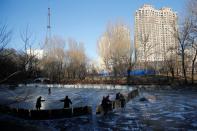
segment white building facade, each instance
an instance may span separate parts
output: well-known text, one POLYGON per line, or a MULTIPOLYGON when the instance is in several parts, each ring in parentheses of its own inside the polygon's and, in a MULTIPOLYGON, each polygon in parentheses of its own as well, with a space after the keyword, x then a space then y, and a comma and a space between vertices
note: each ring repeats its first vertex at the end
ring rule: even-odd
POLYGON ((154 8, 150 5, 144 5, 136 11, 135 16, 135 35, 134 40, 136 51, 136 58, 138 62, 142 62, 147 61, 147 62, 164 61, 167 54, 169 48, 175 48, 177 45, 177 41, 174 35, 173 31, 177 24, 177 14, 170 9, 165 7, 158 10, 154 8))
POLYGON ((42 59, 44 54, 44 51, 41 49, 27 49, 26 53, 31 56, 33 56, 38 59, 42 59))

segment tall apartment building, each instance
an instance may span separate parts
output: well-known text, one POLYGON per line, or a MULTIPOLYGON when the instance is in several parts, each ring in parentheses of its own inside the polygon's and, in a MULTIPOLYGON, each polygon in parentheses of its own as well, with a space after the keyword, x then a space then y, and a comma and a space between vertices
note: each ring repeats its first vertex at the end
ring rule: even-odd
POLYGON ((158 10, 154 8, 150 5, 144 5, 136 11, 135 18, 135 38, 134 38, 136 50, 136 58, 138 62, 142 62, 146 61, 149 62, 162 61, 166 58, 167 52, 170 47, 174 47, 177 45, 177 41, 174 37, 173 31, 173 27, 177 25, 177 16, 175 12, 174 12, 169 8, 164 7, 158 10))

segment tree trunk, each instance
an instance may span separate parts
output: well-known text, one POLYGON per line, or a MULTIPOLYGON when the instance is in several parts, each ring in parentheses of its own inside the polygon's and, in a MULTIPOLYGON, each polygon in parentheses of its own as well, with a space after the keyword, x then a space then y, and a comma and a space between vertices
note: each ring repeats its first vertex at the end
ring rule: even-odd
POLYGON ((166 70, 167 76, 168 81, 169 79, 168 70, 167 72, 166 70))
POLYGON ((172 81, 174 81, 174 76, 175 78, 174 73, 174 68, 172 67, 171 69, 172 81))
POLYGON ((191 73, 192 77, 191 75, 192 79, 192 84, 194 84, 194 71, 195 63, 197 55, 197 49, 195 52, 195 55, 192 61, 192 75, 191 73))
POLYGON ((179 67, 177 65, 176 71, 176 75, 178 79, 179 73, 179 67))
POLYGON ((184 78, 184 81, 186 85, 187 83, 187 78, 185 66, 185 56, 184 47, 182 47, 182 55, 181 53, 182 57, 182 70, 184 78))
POLYGON ((127 71, 127 84, 129 85, 130 84, 131 74, 130 75, 131 71, 131 61, 129 64, 129 67, 127 71))

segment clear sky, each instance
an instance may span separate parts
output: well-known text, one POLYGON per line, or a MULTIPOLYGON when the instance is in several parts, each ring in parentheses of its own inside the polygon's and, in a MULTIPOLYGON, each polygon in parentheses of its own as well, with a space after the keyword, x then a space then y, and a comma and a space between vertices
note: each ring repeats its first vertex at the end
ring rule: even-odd
POLYGON ((131 29, 132 33, 131 35, 133 40, 134 18, 134 14, 136 10, 144 4, 150 4, 158 9, 162 7, 170 7, 180 15, 183 13, 185 2, 185 0, 49 0, 30 0, 0 0, 0 23, 6 23, 9 28, 13 30, 13 36, 11 41, 8 47, 15 48, 19 50, 23 47, 21 43, 20 32, 25 29, 27 25, 33 34, 33 36, 34 48, 39 48, 38 43, 42 44, 46 36, 47 16, 47 9, 50 2, 51 14, 51 31, 52 35, 59 36, 64 39, 73 38, 84 43, 85 45, 87 55, 92 59, 96 59, 97 55, 96 45, 99 38, 105 30, 108 23, 112 23, 118 21, 122 21, 127 24, 128 24, 131 29))

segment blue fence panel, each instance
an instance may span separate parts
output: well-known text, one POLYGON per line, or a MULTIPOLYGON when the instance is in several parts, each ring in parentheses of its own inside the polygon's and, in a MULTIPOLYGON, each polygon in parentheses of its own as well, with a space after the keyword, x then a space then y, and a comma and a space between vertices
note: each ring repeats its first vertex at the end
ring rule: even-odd
POLYGON ((132 70, 134 71, 130 71, 130 75, 138 76, 149 75, 155 75, 156 74, 154 70, 132 70))

